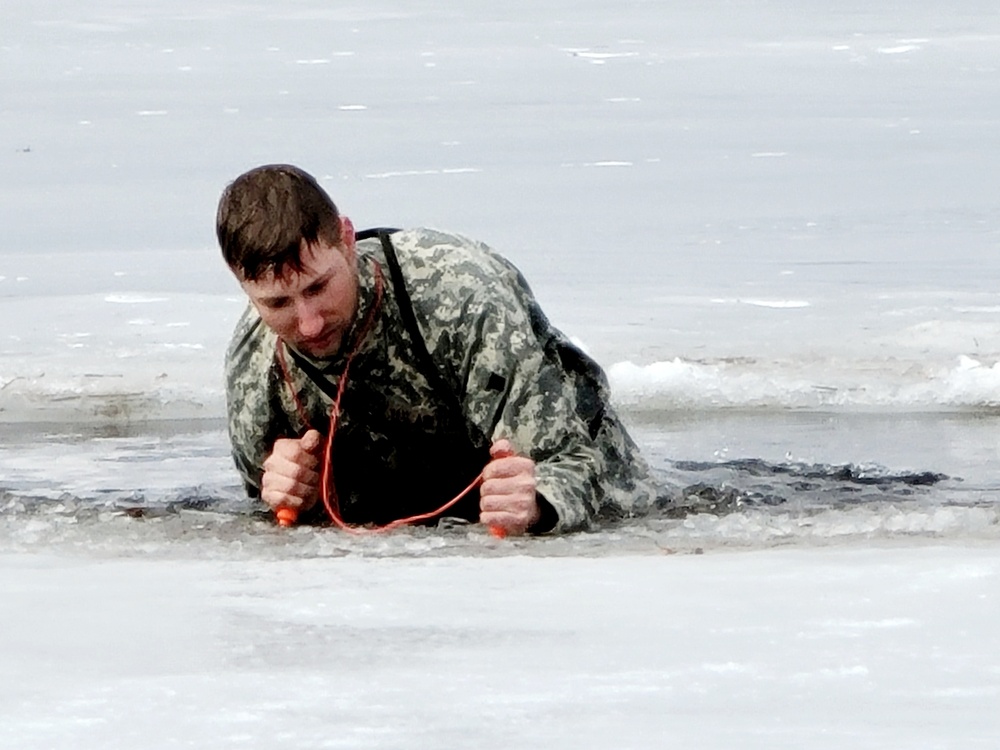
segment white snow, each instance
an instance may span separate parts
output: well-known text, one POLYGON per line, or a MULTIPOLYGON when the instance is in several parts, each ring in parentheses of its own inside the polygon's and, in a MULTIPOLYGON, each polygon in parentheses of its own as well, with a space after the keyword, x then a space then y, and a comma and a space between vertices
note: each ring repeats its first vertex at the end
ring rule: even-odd
POLYGON ((20 750, 60 747, 380 747, 594 747, 809 748, 990 747, 1000 730, 996 707, 1000 694, 1000 547, 919 546, 909 548, 827 549, 589 559, 520 557, 399 559, 329 558, 285 560, 139 558, 110 560, 24 555, 2 557, 0 628, 5 635, 0 654, 0 738, 20 750))
POLYGON ((0 596, 0 746, 7 748, 349 747, 748 748, 995 748, 1000 731, 1000 505, 1000 276, 996 176, 1000 171, 1000 19, 988 3, 814 3, 424 2, 253 4, 190 0, 54 2, 6 4, 0 25, 0 596), (716 489, 779 482, 725 468, 731 458, 947 473, 940 485, 812 498, 807 487, 785 505, 657 519, 564 538, 496 541, 480 529, 420 530, 361 542, 316 528, 284 532, 229 510, 243 501, 226 447, 221 363, 231 330, 246 304, 214 247, 213 217, 220 190, 241 171, 264 162, 294 162, 319 175, 358 227, 432 225, 478 237, 508 255, 526 275, 548 315, 608 369, 613 395, 654 466, 679 479, 671 461, 707 462, 716 489), (135 505, 163 512, 133 519, 125 510, 135 505))

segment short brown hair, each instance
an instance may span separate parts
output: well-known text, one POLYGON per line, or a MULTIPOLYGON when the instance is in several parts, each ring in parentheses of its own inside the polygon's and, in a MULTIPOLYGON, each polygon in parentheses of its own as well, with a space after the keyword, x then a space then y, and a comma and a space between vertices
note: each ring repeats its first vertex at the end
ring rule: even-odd
POLYGON ((241 175, 226 187, 220 199, 216 221, 216 232, 223 256, 228 266, 244 280, 254 281, 269 271, 280 277, 288 270, 301 270, 301 243, 312 244, 320 240, 335 246, 341 241, 339 212, 329 196, 311 175, 294 166, 277 164, 258 167, 241 175))

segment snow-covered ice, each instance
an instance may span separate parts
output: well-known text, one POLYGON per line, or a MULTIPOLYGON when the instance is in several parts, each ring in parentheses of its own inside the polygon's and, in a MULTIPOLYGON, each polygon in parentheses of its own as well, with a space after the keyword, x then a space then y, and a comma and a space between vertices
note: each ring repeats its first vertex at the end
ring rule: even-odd
POLYGON ((1000 17, 994 3, 773 2, 680 4, 553 0, 269 4, 183 0, 136 4, 50 0, 0 6, 0 674, 0 746, 15 748, 335 747, 529 747, 992 748, 1000 735, 997 577, 1000 573, 1000 209, 995 179, 1000 170, 1000 17), (606 367, 616 399, 652 463, 688 509, 566 538, 495 541, 477 527, 415 530, 360 541, 315 528, 283 532, 245 512, 223 434, 222 352, 245 302, 214 248, 213 213, 222 186, 249 166, 292 161, 315 173, 358 226, 438 226, 481 238, 514 259, 552 319, 606 367))

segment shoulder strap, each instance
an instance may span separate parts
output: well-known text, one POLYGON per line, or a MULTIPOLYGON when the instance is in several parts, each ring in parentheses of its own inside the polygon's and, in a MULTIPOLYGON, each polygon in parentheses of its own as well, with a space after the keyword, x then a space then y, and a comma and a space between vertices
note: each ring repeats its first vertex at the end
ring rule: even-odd
POLYGON ((355 240, 360 241, 369 239, 378 238, 383 233, 391 234, 402 230, 396 228, 377 227, 379 228, 370 228, 357 231, 355 235, 355 240))
POLYGON ((295 363, 309 378, 318 387, 334 402, 337 397, 337 387, 317 368, 291 347, 286 345, 283 341, 279 341, 278 345, 284 347, 295 363))
POLYGON ((454 405, 461 405, 452 387, 448 385, 432 358, 427 348, 426 343, 417 323, 412 304, 393 244, 389 234, 399 230, 379 229, 377 230, 366 230, 358 235, 374 236, 369 233, 375 233, 381 242, 396 300, 403 323, 412 340, 415 354, 419 362, 421 370, 434 389, 454 405))
MULTIPOLYGON (((390 235, 399 229, 375 228, 360 231, 356 235, 357 240, 376 238, 380 240, 384 253, 391 283, 402 321, 413 343, 414 350, 421 372, 428 379, 433 389, 461 411, 461 403, 453 388, 445 381, 429 352, 415 317, 412 304, 390 235)), ((291 347, 285 347, 298 366, 331 399, 336 398, 336 388, 319 369, 314 366, 291 347)))

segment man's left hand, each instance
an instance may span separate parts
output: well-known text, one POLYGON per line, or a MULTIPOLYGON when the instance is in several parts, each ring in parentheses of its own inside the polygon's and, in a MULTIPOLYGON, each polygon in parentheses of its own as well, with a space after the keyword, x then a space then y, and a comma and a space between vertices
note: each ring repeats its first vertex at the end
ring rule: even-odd
POLYGON ((510 441, 502 438, 493 444, 490 451, 492 460, 486 466, 483 473, 483 482, 480 488, 480 522, 488 526, 501 529, 508 534, 523 534, 540 519, 541 513, 536 494, 535 462, 527 457, 517 455, 510 441))

